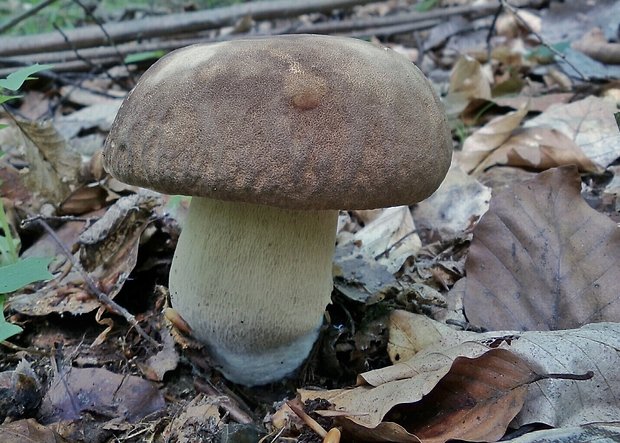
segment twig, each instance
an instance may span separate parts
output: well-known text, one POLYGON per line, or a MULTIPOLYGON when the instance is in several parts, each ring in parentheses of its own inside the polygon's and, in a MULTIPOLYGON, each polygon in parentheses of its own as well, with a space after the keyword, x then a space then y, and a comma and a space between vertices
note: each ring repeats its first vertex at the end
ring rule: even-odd
POLYGON ((198 379, 194 379, 194 385, 197 389, 197 390, 211 397, 216 399, 218 406, 222 407, 235 421, 241 424, 245 424, 254 423, 253 419, 228 397, 219 392, 215 387, 208 383, 204 383, 198 379))
POLYGON ((36 14, 43 9, 48 6, 57 1, 58 0, 44 0, 39 4, 8 21, 7 23, 0 25, 0 35, 18 24, 24 20, 36 14))
POLYGON ((22 221, 22 224, 26 225, 36 221, 41 220, 56 222, 85 222, 88 226, 99 219, 99 217, 79 217, 70 215, 58 216, 51 216, 36 215, 29 217, 22 221))
POLYGON ((99 302, 112 312, 121 316, 135 329, 138 334, 150 343, 154 348, 159 348, 160 345, 142 329, 133 315, 124 308, 116 303, 107 295, 100 290, 94 282, 90 275, 86 272, 79 262, 64 243, 58 236, 54 230, 42 219, 32 220, 39 224, 50 236, 61 249, 63 253, 71 263, 71 264, 81 275, 85 283, 90 294, 95 296, 99 302))
POLYGON ((486 37, 487 53, 487 59, 491 60, 491 55, 492 51, 491 46, 491 39, 496 28, 497 21, 503 10, 503 5, 501 2, 493 16, 493 19, 486 37))
POLYGON ((106 36, 108 45, 111 47, 118 58, 120 63, 124 66, 130 78, 135 85, 136 82, 134 76, 125 62, 125 58, 123 56, 119 51, 113 39, 107 31, 99 19, 92 13, 91 9, 87 8, 80 0, 73 0, 73 2, 80 6, 88 17, 90 17, 97 25, 105 36, 106 36))
POLYGON ((317 434, 323 439, 327 435, 327 431, 315 420, 307 414, 299 404, 297 400, 293 401, 286 401, 287 406, 309 427, 317 434))
POLYGON ((394 249, 396 248, 405 240, 419 231, 415 229, 408 232, 392 244, 387 247, 384 251, 380 253, 373 257, 376 261, 383 257, 388 257, 390 252, 394 249))
POLYGON ((79 52, 78 48, 74 47, 69 39, 69 38, 65 32, 55 24, 53 24, 54 29, 56 29, 63 37, 69 46, 70 45, 73 49, 74 53, 78 59, 91 69, 96 70, 104 71, 107 78, 114 83, 122 87, 125 86, 118 82, 118 80, 111 76, 108 72, 104 70, 102 65, 100 64, 95 65, 94 62, 82 56, 79 52))
POLYGON ((513 6, 506 0, 500 0, 502 7, 509 11, 522 25, 538 39, 540 43, 548 49, 555 55, 559 57, 579 75, 583 81, 589 81, 590 79, 584 74, 572 63, 567 59, 565 55, 546 42, 541 35, 531 28, 527 22, 520 16, 517 9, 513 6))

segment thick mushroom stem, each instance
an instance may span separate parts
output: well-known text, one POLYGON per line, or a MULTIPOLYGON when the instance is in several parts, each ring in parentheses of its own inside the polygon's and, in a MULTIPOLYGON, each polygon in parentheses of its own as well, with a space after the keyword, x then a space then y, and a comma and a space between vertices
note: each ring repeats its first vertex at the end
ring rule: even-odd
POLYGON ((193 197, 190 213, 182 232, 173 259, 169 283, 173 306, 192 328, 195 336, 207 345, 212 356, 226 377, 235 382, 250 386, 263 384, 282 378, 296 369, 308 355, 317 337, 325 308, 330 301, 332 286, 332 263, 338 214, 335 210, 313 211, 296 211, 264 206, 193 197))

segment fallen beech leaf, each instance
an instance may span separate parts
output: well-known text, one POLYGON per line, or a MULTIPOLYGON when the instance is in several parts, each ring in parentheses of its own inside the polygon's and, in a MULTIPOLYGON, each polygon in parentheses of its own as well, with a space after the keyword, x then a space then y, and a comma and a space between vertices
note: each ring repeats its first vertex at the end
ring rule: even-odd
POLYGON ((385 293, 398 286, 398 282, 392 273, 388 270, 386 266, 378 262, 372 257, 363 252, 352 242, 341 246, 337 246, 334 257, 334 285, 346 296, 352 300, 370 305, 382 300, 385 293))
POLYGON ((450 439, 458 439, 472 441, 498 441, 504 434, 509 424, 523 406, 529 385, 539 377, 521 358, 505 350, 497 349, 488 352, 476 359, 457 358, 448 373, 434 389, 417 404, 398 406, 386 416, 386 420, 393 421, 405 420, 409 422, 406 428, 425 443, 442 443, 450 439))
MULTIPOLYGON (((406 442, 419 440, 425 443, 441 443, 453 438, 480 441, 496 441, 504 434, 508 425, 521 408, 527 392, 527 385, 539 378, 521 358, 506 350, 489 348, 483 345, 465 343, 459 347, 419 354, 407 363, 413 374, 409 379, 393 379, 371 386, 360 386, 354 389, 319 392, 301 391, 302 402, 309 398, 323 398, 333 403, 335 411, 346 411, 352 415, 338 419, 345 429, 358 438, 367 440, 371 430, 373 440, 406 442), (457 355, 467 353, 476 356, 470 358, 457 355)), ((364 380, 378 381, 377 374, 385 369, 363 374, 364 380)))
POLYGON ((466 264, 467 277, 463 302, 466 315, 472 323, 491 329, 540 330, 569 329, 591 322, 620 321, 620 294, 618 290, 618 277, 620 273, 620 229, 607 217, 590 208, 580 196, 580 179, 575 167, 562 167, 543 172, 531 180, 516 184, 493 197, 488 211, 475 228, 466 264))
POLYGON ((52 430, 40 424, 33 419, 26 419, 13 422, 0 424, 0 440, 4 443, 64 443, 69 442, 52 430))
POLYGON ((527 108, 523 107, 518 110, 493 119, 466 139, 463 146, 463 150, 456 156, 456 164, 460 166, 463 170, 469 173, 477 169, 481 169, 480 164, 496 149, 509 139, 515 129, 518 128, 527 113, 527 108))
POLYGON ((544 170, 554 167, 575 164, 581 172, 602 173, 605 169, 592 162, 570 138, 555 129, 542 127, 528 128, 517 131, 497 149, 484 159, 478 167, 479 170, 485 170, 494 165, 505 165, 523 167, 530 169, 544 170))
POLYGON ((469 331, 458 331, 444 324, 418 314, 397 310, 390 315, 390 323, 388 351, 394 362, 394 356, 399 356, 398 362, 389 367, 363 374, 364 379, 375 380, 394 380, 416 376, 418 369, 410 362, 415 362, 420 358, 415 356, 419 348, 424 345, 422 355, 447 349, 458 349, 459 344, 470 346, 471 342, 497 349, 506 349, 523 359, 540 374, 574 374, 583 375, 592 370, 592 378, 588 380, 575 380, 556 378, 541 379, 530 385, 524 406, 515 419, 515 424, 544 423, 553 427, 582 425, 594 422, 615 422, 620 415, 620 352, 620 323, 599 323, 589 324, 577 329, 554 331, 496 331, 485 333, 476 333, 469 331))
POLYGON ((403 367, 395 371, 393 366, 361 374, 358 378, 359 386, 353 389, 339 389, 328 391, 310 391, 300 390, 303 402, 307 399, 318 398, 326 399, 333 404, 336 411, 345 411, 354 413, 347 419, 362 427, 370 429, 377 427, 382 422, 383 418, 395 405, 415 402, 421 400, 423 396, 428 394, 449 371, 451 366, 455 359, 462 356, 472 358, 477 358, 489 350, 487 346, 477 343, 467 343, 463 345, 451 347, 437 351, 422 352, 407 363, 407 373, 403 376, 403 367))
POLYGON ((531 97, 526 95, 494 97, 493 102, 499 106, 511 107, 517 109, 526 106, 530 112, 543 112, 550 106, 556 104, 563 104, 569 102, 574 97, 574 93, 554 93, 531 97))
POLYGON ((553 105, 540 115, 524 123, 523 127, 530 128, 544 126, 556 129, 574 141, 591 161, 605 168, 620 156, 620 136, 613 114, 617 111, 615 103, 611 100, 591 96, 582 100, 567 104, 553 105))
POLYGON ((439 188, 427 199, 417 204, 413 211, 413 216, 418 229, 431 229, 440 233, 443 238, 453 238, 467 229, 487 211, 491 195, 491 190, 479 182, 473 177, 465 173, 459 167, 452 167, 439 188))
POLYGON ((491 90, 490 81, 484 73, 479 62, 470 56, 465 55, 459 58, 452 70, 450 77, 449 91, 445 99, 445 104, 449 115, 458 115, 468 104, 473 99, 491 99, 491 90))
POLYGON ((83 413, 88 412, 108 418, 121 418, 132 423, 137 421, 151 413, 161 410, 165 405, 163 397, 154 383, 135 376, 117 374, 101 368, 67 368, 65 372, 57 373, 51 383, 50 388, 44 398, 39 414, 43 423, 50 423, 65 420, 73 420, 80 419, 83 413))
POLYGON ((394 273, 398 271, 407 258, 416 254, 421 246, 421 241, 417 234, 413 219, 408 206, 397 206, 383 209, 378 217, 374 219, 353 235, 351 242, 359 245, 362 252, 386 267, 389 272, 394 273))
POLYGON ((468 98, 476 98, 491 99, 491 89, 489 80, 485 75, 479 62, 472 57, 465 55, 458 59, 452 70, 450 75, 449 94, 461 94, 468 98))

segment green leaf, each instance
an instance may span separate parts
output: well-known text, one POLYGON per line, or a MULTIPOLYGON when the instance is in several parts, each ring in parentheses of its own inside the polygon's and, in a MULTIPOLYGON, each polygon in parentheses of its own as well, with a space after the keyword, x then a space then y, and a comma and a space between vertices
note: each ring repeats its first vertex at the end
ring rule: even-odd
POLYGON ((26 80, 30 79, 30 76, 34 73, 50 69, 54 65, 47 64, 41 65, 37 63, 31 66, 25 67, 18 70, 14 72, 4 79, 0 79, 0 87, 13 91, 17 91, 23 84, 26 80))
POLYGON ((11 96, 1 95, 0 93, 0 104, 1 104, 13 99, 19 98, 22 96, 11 96))
POLYGON ((20 333, 24 330, 20 326, 10 323, 6 322, 3 314, 4 304, 4 296, 0 294, 0 341, 3 341, 12 336, 20 333))
POLYGON ((128 64, 135 63, 147 60, 154 59, 158 59, 165 55, 165 51, 161 50, 156 50, 152 51, 147 51, 134 54, 130 54, 125 57, 124 62, 128 64))
POLYGON ((10 323, 6 322, 3 312, 4 308, 4 295, 0 295, 0 341, 3 341, 12 336, 20 333, 24 330, 20 326, 10 323))
POLYGON ((53 278, 53 275, 49 272, 47 268, 52 259, 50 258, 27 258, 10 265, 0 267, 0 294, 13 292, 31 283, 42 280, 48 280, 53 278))
POLYGON ((437 6, 438 0, 423 0, 422 2, 417 4, 415 8, 416 12, 427 12, 437 6))

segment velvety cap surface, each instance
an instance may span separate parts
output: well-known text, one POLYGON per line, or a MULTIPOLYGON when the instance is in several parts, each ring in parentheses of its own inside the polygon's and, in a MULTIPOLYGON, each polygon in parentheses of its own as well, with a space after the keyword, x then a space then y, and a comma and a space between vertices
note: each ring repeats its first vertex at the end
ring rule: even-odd
POLYGON ((364 209, 413 203, 427 197, 439 186, 449 168, 452 146, 448 126, 440 103, 428 81, 414 65, 398 53, 358 40, 332 36, 288 35, 191 46, 172 52, 153 65, 143 76, 120 108, 104 149, 104 163, 107 170, 119 180, 165 193, 203 196, 223 200, 241 201, 295 209, 364 209))

